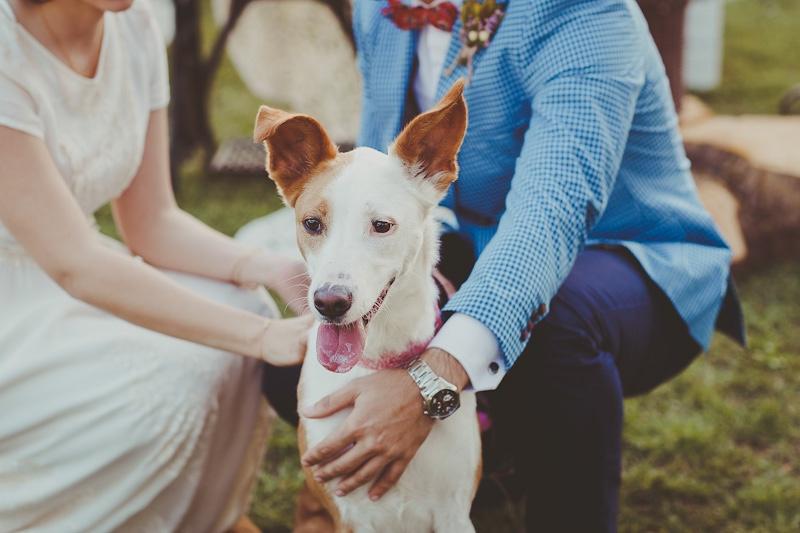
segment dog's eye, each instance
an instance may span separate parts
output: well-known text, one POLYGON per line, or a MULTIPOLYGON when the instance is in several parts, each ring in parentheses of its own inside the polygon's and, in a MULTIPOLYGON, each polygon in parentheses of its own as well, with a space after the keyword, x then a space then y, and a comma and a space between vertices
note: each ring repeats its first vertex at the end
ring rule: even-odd
POLYGON ((382 220, 374 220, 372 223, 373 228, 376 233, 382 233, 380 234, 387 233, 391 229, 393 224, 390 222, 382 220))
POLYGON ((317 218, 310 217, 312 218, 307 218, 303 220, 303 226, 306 231, 311 234, 317 234, 321 233, 322 229, 322 222, 317 218))

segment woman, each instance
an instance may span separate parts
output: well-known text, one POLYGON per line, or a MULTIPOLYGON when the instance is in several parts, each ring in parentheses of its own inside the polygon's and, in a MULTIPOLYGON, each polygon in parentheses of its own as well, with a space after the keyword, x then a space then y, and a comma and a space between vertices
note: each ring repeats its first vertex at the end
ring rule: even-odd
POLYGON ((177 208, 170 188, 167 127, 168 79, 163 45, 149 10, 140 0, 0 0, 0 337, 0 531, 225 530, 245 511, 251 482, 261 454, 265 429, 259 389, 263 359, 279 366, 300 362, 311 317, 271 321, 275 308, 264 291, 244 290, 243 286, 266 284, 290 301, 303 293, 303 270, 297 263, 252 251, 205 226, 177 208), (127 247, 144 261, 101 239, 90 221, 93 211, 112 199, 115 221, 127 247))

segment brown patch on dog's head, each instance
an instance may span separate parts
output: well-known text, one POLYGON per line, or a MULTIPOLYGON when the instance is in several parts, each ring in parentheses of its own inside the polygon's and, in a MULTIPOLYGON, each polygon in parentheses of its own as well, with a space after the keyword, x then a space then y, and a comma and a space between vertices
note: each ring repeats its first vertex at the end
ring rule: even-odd
POLYGON ((449 91, 433 109, 418 116, 407 125, 397 138, 390 150, 411 170, 424 179, 431 180, 436 189, 444 192, 458 177, 457 155, 466 132, 467 122, 467 107, 463 96, 464 80, 458 80, 449 91))
POLYGON ((335 159, 339 152, 320 123, 308 115, 290 113, 261 105, 256 119, 254 131, 254 142, 264 142, 267 152, 266 166, 270 177, 275 182, 282 197, 289 206, 293 206, 308 180, 315 174, 322 164, 335 159))
POLYGON ((322 244, 322 239, 316 238, 305 231, 302 226, 303 219, 310 217, 318 218, 327 227, 330 221, 330 207, 324 195, 324 191, 334 178, 339 175, 343 167, 352 161, 352 153, 338 153, 334 159, 325 162, 318 166, 304 182, 302 188, 295 197, 292 206, 295 212, 296 223, 298 227, 297 232, 297 242, 301 253, 305 259, 307 251, 315 249, 322 244))

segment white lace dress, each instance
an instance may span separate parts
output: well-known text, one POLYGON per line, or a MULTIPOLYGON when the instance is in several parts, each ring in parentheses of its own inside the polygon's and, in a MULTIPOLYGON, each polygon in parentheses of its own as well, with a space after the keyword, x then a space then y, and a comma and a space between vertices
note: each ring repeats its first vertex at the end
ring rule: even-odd
MULTIPOLYGON (((260 393, 261 368, 255 361, 147 331, 72 298, 45 275, 0 223, 0 531, 169 531, 222 532, 244 513, 266 436, 267 410, 260 393)), ((73 73, 16 22, 7 0, 0 0, 0 124, 43 139, 63 178, 87 217, 126 188, 140 163, 149 112, 168 103, 168 82, 163 46, 147 6, 138 0, 129 11, 106 15, 101 57, 96 77, 88 80, 73 73)), ((274 305, 264 292, 247 292, 230 285, 179 274, 170 274, 175 280, 211 298, 267 315, 274 313, 274 305)), ((0 161, 0 195, 4 166, 0 161)))

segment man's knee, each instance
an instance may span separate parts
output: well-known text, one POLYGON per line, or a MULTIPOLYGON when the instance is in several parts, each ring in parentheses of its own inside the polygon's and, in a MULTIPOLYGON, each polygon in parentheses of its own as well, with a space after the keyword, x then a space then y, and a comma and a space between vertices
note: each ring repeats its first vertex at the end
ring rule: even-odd
POLYGON ((533 331, 531 337, 531 349, 536 351, 543 350, 556 356, 571 355, 583 356, 604 352, 616 354, 625 347, 632 348, 638 345, 644 345, 652 327, 653 291, 637 264, 623 252, 598 249, 589 249, 580 254, 575 264, 551 303, 551 312, 533 331))
POLYGON ((579 280, 572 280, 568 278, 551 302, 549 313, 532 331, 531 340, 526 350, 527 353, 543 362, 554 362, 573 357, 584 357, 595 354, 602 344, 601 333, 592 304, 592 300, 588 290, 579 280))

